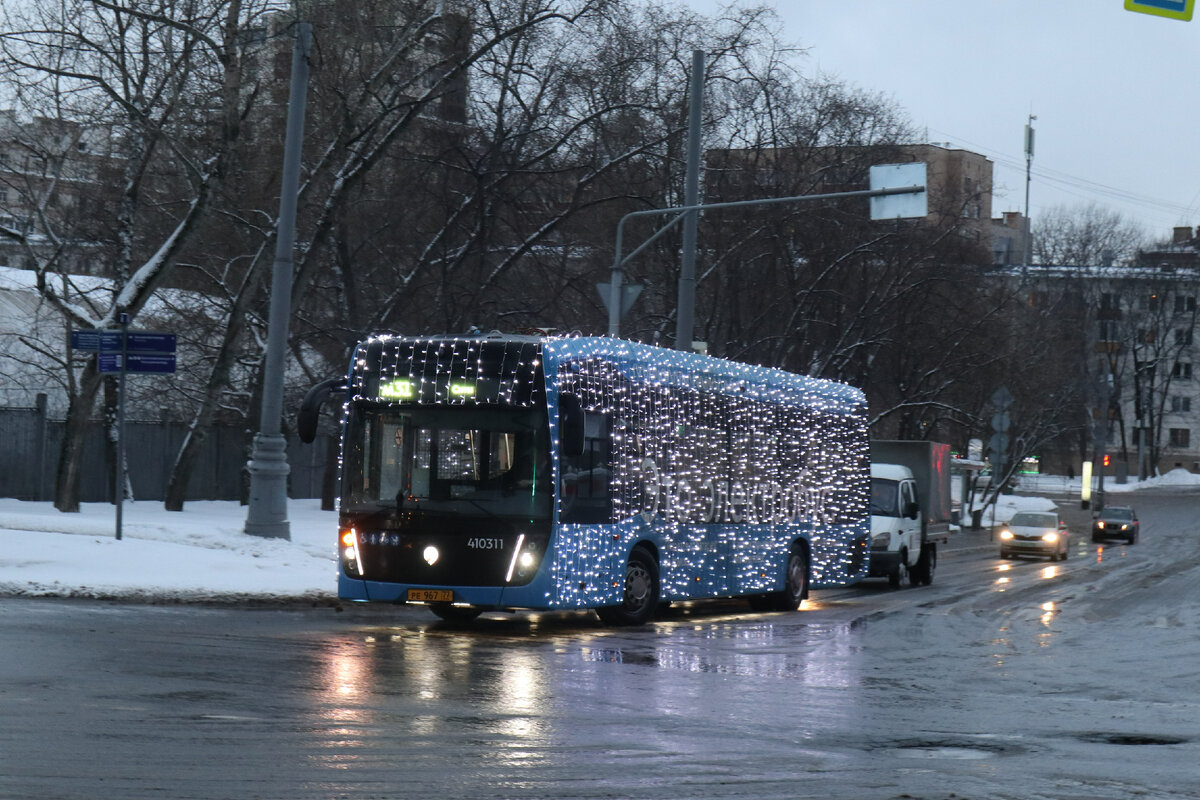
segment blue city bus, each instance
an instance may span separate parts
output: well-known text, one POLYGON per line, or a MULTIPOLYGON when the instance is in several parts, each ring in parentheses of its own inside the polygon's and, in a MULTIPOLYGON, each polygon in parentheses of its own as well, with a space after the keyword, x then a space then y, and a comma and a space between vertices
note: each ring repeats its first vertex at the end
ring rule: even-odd
MULTIPOLYGON (((661 602, 745 596, 756 610, 796 610, 812 587, 847 585, 866 577, 869 542, 869 457, 864 395, 857 388, 776 370, 616 339, 492 334, 430 337, 372 336, 357 346, 347 378, 337 387, 344 394, 339 509, 339 598, 356 601, 425 604, 441 618, 466 622, 484 611, 594 609, 608 625, 634 625, 648 620, 661 602)), ((311 439, 320 402, 310 391, 300 428, 311 439)))

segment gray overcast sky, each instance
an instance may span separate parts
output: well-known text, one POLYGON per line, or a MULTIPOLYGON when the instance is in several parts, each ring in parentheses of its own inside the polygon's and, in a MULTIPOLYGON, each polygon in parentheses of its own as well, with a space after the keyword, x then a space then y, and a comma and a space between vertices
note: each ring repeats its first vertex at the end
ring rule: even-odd
MULTIPOLYGON (((947 143, 988 156, 995 164, 993 213, 1024 209, 1025 178, 1024 129, 1029 114, 1037 115, 1030 216, 1055 205, 1096 204, 1122 213, 1156 239, 1168 238, 1174 225, 1200 225, 1200 13, 1190 23, 1126 11, 1124 0, 775 0, 786 39, 809 50, 800 65, 806 74, 819 70, 894 99, 930 142, 947 143)), ((714 0, 683 0, 683 4, 710 15, 724 4, 714 0)))

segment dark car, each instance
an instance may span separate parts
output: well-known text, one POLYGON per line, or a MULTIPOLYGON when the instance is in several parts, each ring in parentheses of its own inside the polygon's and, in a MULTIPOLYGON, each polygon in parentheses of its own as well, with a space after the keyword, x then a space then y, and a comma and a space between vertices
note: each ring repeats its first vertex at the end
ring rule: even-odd
POLYGON ((1094 520, 1092 528, 1092 542, 1100 542, 1112 539, 1124 539, 1129 545, 1138 542, 1140 526, 1136 513, 1131 507, 1113 506, 1102 510, 1094 520))

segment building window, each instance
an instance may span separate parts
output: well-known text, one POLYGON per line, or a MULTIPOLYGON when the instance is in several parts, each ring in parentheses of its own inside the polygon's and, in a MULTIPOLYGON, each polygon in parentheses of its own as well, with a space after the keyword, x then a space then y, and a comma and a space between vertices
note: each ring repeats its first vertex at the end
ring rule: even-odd
POLYGON ((1182 428, 1171 428, 1169 431, 1169 443, 1172 448, 1184 449, 1190 447, 1190 429, 1182 428))
POLYGON ((1191 345, 1193 342, 1193 330, 1189 328, 1185 329, 1176 329, 1174 332, 1175 345, 1191 345))
POLYGON ((1175 313, 1195 312, 1196 307, 1196 300, 1195 296, 1189 296, 1177 295, 1175 298, 1175 313))
POLYGON ((1119 308, 1119 299, 1116 294, 1108 293, 1102 293, 1100 299, 1100 309, 1115 309, 1119 308))
POLYGON ((1103 342, 1115 342, 1120 341, 1119 325, 1116 321, 1106 320, 1099 320, 1099 340, 1103 342))
POLYGON ((1190 380, 1192 376, 1192 364, 1180 362, 1176 362, 1173 369, 1172 376, 1174 379, 1183 380, 1190 380))
POLYGON ((1171 396, 1171 412, 1190 412, 1191 409, 1190 396, 1171 396))

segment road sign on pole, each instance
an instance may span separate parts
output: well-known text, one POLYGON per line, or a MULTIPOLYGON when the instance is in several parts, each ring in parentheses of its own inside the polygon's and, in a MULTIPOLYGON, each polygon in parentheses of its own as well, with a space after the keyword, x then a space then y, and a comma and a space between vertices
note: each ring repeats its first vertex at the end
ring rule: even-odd
POLYGON ((152 373, 167 374, 176 372, 176 334, 148 331, 96 330, 93 331, 71 330, 71 347, 76 350, 97 352, 97 370, 102 373, 152 373))
POLYGON ((1124 6, 1126 10, 1149 14, 1184 21, 1191 21, 1193 14, 1195 0, 1125 0, 1124 6))
MULTIPOLYGON (((923 190, 916 193, 879 196, 870 198, 870 219, 875 220, 913 218, 924 218, 927 214, 927 192, 923 190)), ((926 185, 926 164, 922 162, 876 165, 869 167, 869 181, 872 190, 888 189, 926 185)))
POLYGON ((69 335, 72 350, 97 352, 97 372, 118 375, 118 408, 115 434, 117 454, 117 462, 114 479, 114 499, 116 510, 116 539, 122 539, 123 505, 126 493, 125 453, 123 435, 125 407, 125 376, 129 373, 174 373, 176 369, 176 334, 147 331, 130 331, 128 327, 130 319, 129 313, 120 313, 118 319, 121 328, 117 330, 72 330, 69 335))

